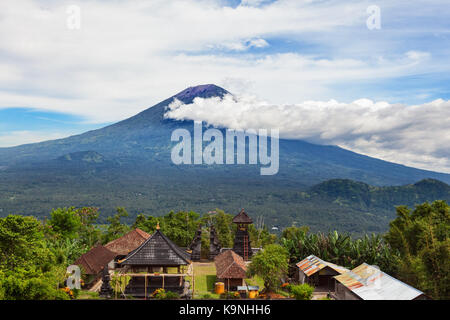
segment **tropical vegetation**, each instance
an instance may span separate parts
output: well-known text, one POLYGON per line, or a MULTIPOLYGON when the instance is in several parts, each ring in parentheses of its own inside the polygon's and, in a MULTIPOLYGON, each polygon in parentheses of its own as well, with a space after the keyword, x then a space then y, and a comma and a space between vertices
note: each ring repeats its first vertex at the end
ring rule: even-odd
MULTIPOLYGON (((449 233, 450 229, 449 206, 444 200, 420 204, 413 209, 402 206, 396 207, 397 218, 390 223, 389 231, 385 234, 371 234, 356 238, 350 234, 336 231, 328 232, 311 232, 307 226, 293 226, 286 228, 278 235, 270 233, 267 227, 250 225, 249 232, 253 247, 263 247, 253 258, 248 270, 249 277, 260 278, 267 291, 276 290, 295 272, 295 264, 312 253, 324 260, 352 269, 364 262, 379 266, 381 270, 421 290, 434 299, 449 299, 450 247, 449 233)), ((223 247, 232 247, 236 225, 231 224, 232 216, 219 209, 204 215, 191 211, 170 212, 164 216, 138 215, 132 224, 124 223, 129 213, 123 208, 117 208, 116 214, 108 219, 109 224, 98 224, 99 210, 91 207, 79 208, 69 207, 52 210, 49 219, 39 220, 33 216, 10 215, 0 219, 0 299, 74 299, 80 293, 66 289, 66 267, 98 243, 104 244, 123 235, 136 227, 150 233, 154 232, 158 223, 166 235, 181 247, 189 246, 199 225, 204 229, 202 243, 204 247, 209 248, 208 227, 213 226, 223 247)), ((308 297, 306 288, 292 288, 290 294, 295 297, 308 297)), ((113 278, 112 283, 117 280, 118 295, 122 294, 123 280, 113 278)))

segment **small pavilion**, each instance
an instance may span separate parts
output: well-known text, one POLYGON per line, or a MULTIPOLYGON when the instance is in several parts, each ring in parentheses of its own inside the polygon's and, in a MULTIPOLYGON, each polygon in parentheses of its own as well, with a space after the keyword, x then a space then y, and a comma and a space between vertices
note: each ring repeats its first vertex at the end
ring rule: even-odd
POLYGON ((162 288, 168 291, 175 292, 183 296, 188 294, 189 282, 185 282, 185 276, 193 276, 193 266, 190 255, 185 251, 179 247, 163 234, 158 225, 156 231, 136 249, 128 254, 124 259, 118 261, 120 266, 120 275, 131 276, 131 279, 125 290, 125 294, 139 298, 148 298, 157 289, 162 288))
POLYGON ((237 287, 245 285, 246 271, 246 266, 243 258, 231 250, 227 250, 215 257, 216 275, 217 281, 223 282, 227 291, 232 291, 237 289, 237 287))

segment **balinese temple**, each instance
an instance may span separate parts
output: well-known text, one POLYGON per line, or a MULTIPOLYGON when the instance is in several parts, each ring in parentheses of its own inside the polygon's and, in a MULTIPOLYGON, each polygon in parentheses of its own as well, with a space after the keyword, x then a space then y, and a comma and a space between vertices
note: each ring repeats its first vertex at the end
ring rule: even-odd
POLYGON ((215 257, 220 254, 221 250, 221 246, 218 238, 216 230, 215 230, 214 226, 211 225, 210 228, 210 243, 209 258, 210 260, 214 260, 215 257))
POLYGON ((130 295, 137 298, 150 297, 155 290, 159 288, 178 293, 182 296, 188 295, 189 283, 185 281, 185 276, 192 275, 192 269, 191 258, 189 254, 175 244, 163 234, 158 224, 156 232, 133 251, 128 254, 124 259, 119 261, 119 265, 122 267, 120 273, 132 277, 125 290, 125 295, 130 295))
POLYGON ((237 224, 237 229, 234 242, 233 251, 239 255, 245 260, 249 260, 252 255, 252 251, 248 229, 248 225, 253 223, 252 219, 246 213, 243 208, 240 213, 235 216, 232 221, 233 223, 237 224))
POLYGON ((196 232, 193 240, 188 249, 191 250, 191 260, 194 261, 200 261, 201 257, 201 240, 202 230, 201 226, 199 226, 196 232))

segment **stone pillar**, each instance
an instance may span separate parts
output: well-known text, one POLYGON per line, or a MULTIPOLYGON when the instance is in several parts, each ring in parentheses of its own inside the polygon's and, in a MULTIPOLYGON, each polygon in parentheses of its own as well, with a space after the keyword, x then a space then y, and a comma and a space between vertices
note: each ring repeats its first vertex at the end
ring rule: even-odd
POLYGON ((210 228, 210 245, 209 260, 214 260, 215 257, 220 253, 221 247, 220 243, 218 239, 216 231, 213 225, 210 228))
POLYGON ((190 250, 192 250, 191 256, 191 260, 194 261, 199 261, 201 257, 201 238, 202 230, 200 225, 199 228, 197 230, 193 240, 189 247, 190 250))
POLYGON ((110 285, 110 278, 109 269, 108 265, 106 265, 103 270, 102 273, 102 285, 100 291, 100 297, 102 297, 108 299, 112 297, 113 293, 113 291, 110 285))

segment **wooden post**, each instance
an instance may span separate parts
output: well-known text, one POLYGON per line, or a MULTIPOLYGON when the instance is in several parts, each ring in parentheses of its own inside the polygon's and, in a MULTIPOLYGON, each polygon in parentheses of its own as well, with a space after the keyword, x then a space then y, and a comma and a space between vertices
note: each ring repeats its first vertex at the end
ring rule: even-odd
POLYGON ((145 277, 145 300, 147 300, 147 274, 143 277, 145 277))
POLYGON ((192 262, 192 299, 194 298, 195 288, 195 274, 194 265, 192 262))
POLYGON ((117 289, 118 283, 118 281, 116 277, 115 290, 115 298, 117 301, 117 295, 118 287, 117 289))

